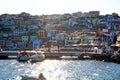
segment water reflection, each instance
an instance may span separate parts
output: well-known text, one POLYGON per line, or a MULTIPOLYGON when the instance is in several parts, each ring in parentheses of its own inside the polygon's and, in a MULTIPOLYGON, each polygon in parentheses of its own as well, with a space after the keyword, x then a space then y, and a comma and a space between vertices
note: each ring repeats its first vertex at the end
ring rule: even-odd
POLYGON ((21 75, 27 75, 35 77, 38 77, 39 73, 43 73, 43 74, 47 79, 48 80, 119 80, 120 78, 119 73, 120 75, 120 65, 118 64, 112 63, 108 62, 110 63, 100 61, 96 61, 84 60, 86 61, 75 60, 71 61, 73 60, 46 60, 42 62, 32 63, 34 64, 28 63, 20 63, 14 60, 0 60, 0 79, 7 80, 19 80, 21 75))

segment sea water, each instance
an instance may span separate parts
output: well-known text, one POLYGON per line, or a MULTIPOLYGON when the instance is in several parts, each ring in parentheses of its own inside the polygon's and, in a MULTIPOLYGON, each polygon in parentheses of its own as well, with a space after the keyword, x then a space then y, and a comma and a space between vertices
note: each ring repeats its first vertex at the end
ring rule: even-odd
POLYGON ((49 80, 120 80, 120 64, 113 63, 111 62, 107 62, 91 60, 44 60, 43 62, 31 63, 29 62, 25 63, 21 63, 15 60, 0 60, 0 80, 19 80, 22 78, 19 76, 25 76, 25 75, 34 77, 38 77, 39 73, 43 73, 44 77, 48 78, 46 79, 49 80))

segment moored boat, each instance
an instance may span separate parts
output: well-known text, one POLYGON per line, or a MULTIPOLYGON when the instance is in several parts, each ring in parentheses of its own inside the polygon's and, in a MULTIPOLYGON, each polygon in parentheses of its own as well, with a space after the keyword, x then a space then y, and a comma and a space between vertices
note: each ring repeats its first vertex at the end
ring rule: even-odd
POLYGON ((21 52, 18 54, 17 59, 18 61, 25 62, 29 60, 30 58, 29 52, 28 54, 26 51, 22 51, 24 52, 21 52))
POLYGON ((30 56, 30 61, 33 62, 39 62, 44 60, 45 58, 45 56, 43 52, 41 51, 36 51, 36 53, 35 51, 31 57, 30 56))

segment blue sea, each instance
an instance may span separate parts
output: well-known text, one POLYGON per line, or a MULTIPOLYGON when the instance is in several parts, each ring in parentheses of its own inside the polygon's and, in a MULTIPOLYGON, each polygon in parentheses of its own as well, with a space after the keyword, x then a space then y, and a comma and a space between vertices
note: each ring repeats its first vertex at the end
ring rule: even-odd
POLYGON ((44 60, 43 62, 31 63, 30 62, 26 63, 21 63, 15 60, 0 60, 0 80, 20 80, 21 78, 21 76, 25 76, 25 75, 34 77, 38 77, 39 73, 43 73, 43 74, 47 79, 48 80, 120 80, 120 64, 113 63, 111 62, 107 62, 91 60, 44 60))

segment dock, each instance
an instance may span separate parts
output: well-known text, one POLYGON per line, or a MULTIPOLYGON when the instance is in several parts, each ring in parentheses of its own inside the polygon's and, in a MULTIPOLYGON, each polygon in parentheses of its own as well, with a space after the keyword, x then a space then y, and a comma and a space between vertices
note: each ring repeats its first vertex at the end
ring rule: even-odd
MULTIPOLYGON (((54 59, 63 60, 61 59, 67 60, 65 59, 69 60, 67 59, 72 60, 95 60, 106 61, 111 62, 120 63, 120 57, 118 58, 111 58, 111 57, 107 55, 102 53, 100 54, 101 53, 91 52, 93 53, 89 52, 84 52, 86 53, 82 52, 65 52, 61 51, 63 52, 47 52, 43 53, 45 54, 45 59, 54 59)), ((19 51, 3 51, 1 52, 0 53, 0 59, 17 59, 17 55, 21 52, 19 51)), ((32 55, 34 54, 30 51, 26 51, 31 55, 32 55)))
MULTIPOLYGON (((55 59, 60 58, 64 56, 64 57, 68 57, 68 56, 72 58, 74 55, 74 57, 87 56, 96 55, 100 55, 97 53, 93 53, 87 52, 89 53, 85 52, 87 53, 81 52, 71 52, 62 51, 58 52, 46 52, 44 53, 47 60, 48 59, 50 58, 50 59, 54 58, 55 59)), ((3 57, 6 58, 13 57, 17 57, 17 55, 21 52, 19 51, 3 51, 1 53, 0 51, 0 56, 1 60, 3 57)), ((29 51, 25 51, 31 55, 33 55, 33 52, 29 51)))
MULTIPOLYGON (((77 58, 81 59, 85 59, 86 57, 86 59, 91 58, 98 56, 103 56, 103 54, 92 52, 84 52, 86 53, 82 52, 70 52, 63 51, 59 52, 45 52, 44 55, 45 53, 45 58, 48 59, 55 59, 68 58, 75 58, 79 59, 77 58)), ((19 51, 4 51, 0 52, 0 59, 8 59, 13 58, 13 59, 17 58, 17 55, 21 52, 19 51)), ((34 54, 30 51, 25 51, 31 55, 32 55, 34 54)))

